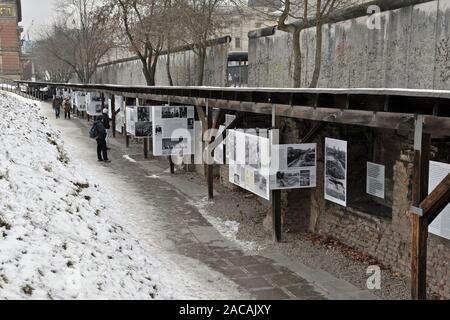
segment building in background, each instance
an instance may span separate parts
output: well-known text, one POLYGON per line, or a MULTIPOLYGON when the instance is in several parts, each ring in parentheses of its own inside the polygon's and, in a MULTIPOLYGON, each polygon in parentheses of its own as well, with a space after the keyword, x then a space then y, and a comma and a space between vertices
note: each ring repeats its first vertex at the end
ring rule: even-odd
POLYGON ((269 0, 250 0, 247 5, 235 6, 227 6, 219 8, 218 15, 223 21, 223 27, 217 30, 218 36, 231 36, 229 58, 228 56, 227 86, 234 87, 243 87, 247 86, 248 80, 248 33, 253 30, 262 28, 275 26, 277 21, 276 8, 277 1, 269 0))
POLYGON ((20 79, 22 74, 20 56, 21 49, 20 40, 20 36, 22 29, 19 25, 22 19, 21 4, 21 0, 0 0, 0 77, 3 78, 14 80, 20 79))

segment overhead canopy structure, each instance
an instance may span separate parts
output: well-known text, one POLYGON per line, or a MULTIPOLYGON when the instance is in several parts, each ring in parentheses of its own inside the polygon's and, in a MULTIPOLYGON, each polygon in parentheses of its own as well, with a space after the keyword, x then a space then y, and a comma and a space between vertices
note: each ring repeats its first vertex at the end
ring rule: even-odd
POLYGON ((450 135, 450 91, 438 90, 396 89, 372 88, 336 89, 282 88, 244 88, 210 87, 144 86, 127 86, 123 85, 60 83, 17 81, 32 86, 47 86, 64 87, 76 90, 87 91, 97 91, 105 93, 133 97, 140 97, 157 101, 205 106, 208 100, 208 107, 254 113, 266 114, 319 121, 411 131, 415 130, 415 120, 417 115, 424 115, 424 132, 436 135, 450 135))

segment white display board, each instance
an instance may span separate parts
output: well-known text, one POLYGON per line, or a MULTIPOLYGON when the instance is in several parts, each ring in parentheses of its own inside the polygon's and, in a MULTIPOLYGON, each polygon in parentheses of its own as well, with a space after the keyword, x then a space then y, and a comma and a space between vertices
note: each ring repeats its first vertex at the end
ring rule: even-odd
POLYGON ((259 196, 268 200, 270 199, 270 139, 236 130, 228 130, 227 145, 227 150, 229 150, 229 181, 232 183, 258 195, 259 196))
POLYGON ((134 135, 135 133, 135 127, 136 111, 135 106, 127 106, 125 110, 126 110, 126 132, 131 135, 134 135))
POLYGON ((324 168, 325 184, 325 199, 346 207, 347 199, 347 141, 325 138, 325 164, 324 168))
POLYGON ((366 188, 366 192, 371 195, 384 199, 385 197, 385 166, 377 164, 371 162, 367 162, 367 169, 366 188))
POLYGON ((86 96, 86 111, 88 115, 93 116, 98 116, 102 115, 102 104, 101 97, 100 93, 94 92, 88 92, 86 96))
POLYGON ((316 161, 317 145, 314 143, 310 144, 294 144, 272 145, 271 161, 271 172, 270 181, 271 189, 275 190, 301 188, 310 188, 316 186, 316 172, 317 168, 316 161))
POLYGON ((74 92, 75 100, 75 105, 78 111, 86 111, 86 94, 87 93, 78 91, 79 92, 74 92))
MULTIPOLYGON (((125 110, 124 106, 125 104, 125 100, 123 96, 114 95, 115 102, 115 106, 116 114, 115 120, 116 130, 117 131, 121 132, 123 127, 125 123, 125 110)), ((108 108, 111 109, 111 107, 108 108)))
POLYGON ((153 154, 156 156, 179 155, 188 155, 193 154, 194 146, 193 135, 194 137, 195 117, 194 106, 152 106, 153 134, 153 154))
MULTIPOLYGON (((444 209, 429 226, 429 232, 447 239, 450 239, 450 205, 447 205, 444 209)), ((429 193, 431 193, 438 185, 450 172, 450 164, 432 161, 430 161, 429 170, 429 193)))

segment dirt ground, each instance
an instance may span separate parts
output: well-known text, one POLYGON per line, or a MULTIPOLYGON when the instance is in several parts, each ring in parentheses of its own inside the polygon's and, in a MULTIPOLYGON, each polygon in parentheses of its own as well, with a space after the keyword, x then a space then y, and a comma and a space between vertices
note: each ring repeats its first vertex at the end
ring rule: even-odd
MULTIPOLYGON (((352 249, 332 239, 325 239, 306 232, 283 232, 281 243, 274 243, 270 232, 264 226, 263 222, 269 209, 267 205, 261 203, 257 196, 240 189, 236 190, 231 190, 220 184, 218 178, 214 182, 214 189, 218 194, 207 208, 209 214, 223 220, 232 220, 240 223, 237 235, 238 240, 255 242, 260 255, 273 250, 278 250, 288 257, 315 269, 320 269, 349 282, 361 289, 367 289, 366 284, 368 276, 366 272, 369 265, 379 264, 376 260, 352 249)), ((371 291, 382 299, 393 299, 397 300, 410 299, 409 284, 408 278, 383 267, 381 289, 371 291)), ((195 174, 189 174, 191 179, 204 184, 204 178, 195 174)))

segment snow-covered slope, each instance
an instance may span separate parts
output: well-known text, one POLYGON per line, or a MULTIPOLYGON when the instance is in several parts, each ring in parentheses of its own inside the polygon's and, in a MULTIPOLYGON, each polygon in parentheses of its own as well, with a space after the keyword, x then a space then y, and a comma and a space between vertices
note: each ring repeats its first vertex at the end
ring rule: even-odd
POLYGON ((161 260, 148 246, 139 243, 131 233, 113 220, 114 215, 99 187, 86 180, 65 150, 58 132, 53 131, 39 114, 39 106, 12 94, 0 92, 0 299, 90 299, 215 298, 229 298, 234 289, 223 290, 221 295, 209 297, 210 292, 202 290, 202 285, 197 278, 182 274, 175 262, 161 260))

